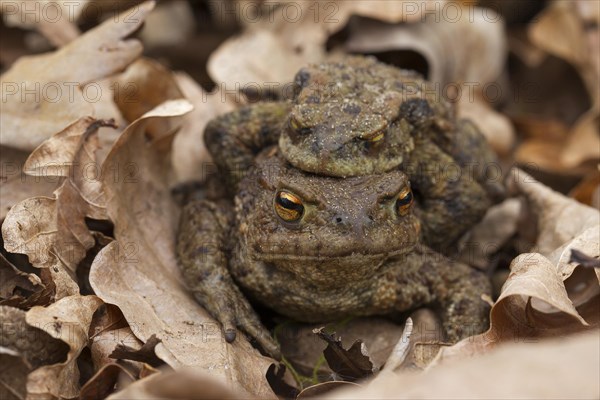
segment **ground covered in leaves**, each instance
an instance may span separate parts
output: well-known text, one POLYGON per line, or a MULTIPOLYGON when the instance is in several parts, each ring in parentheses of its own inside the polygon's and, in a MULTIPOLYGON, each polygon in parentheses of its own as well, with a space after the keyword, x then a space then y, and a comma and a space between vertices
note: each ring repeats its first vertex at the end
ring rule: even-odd
POLYGON ((1 0, 0 219, 2 223, 2 251, 0 255, 0 312, 2 324, 0 351, 0 398, 162 398, 307 397, 319 394, 335 398, 527 397, 600 398, 600 266, 600 193, 599 4, 593 1, 435 1, 428 5, 412 1, 189 1, 158 2, 125 1, 27 2, 1 0), (383 61, 424 73, 444 95, 456 103, 459 116, 472 118, 501 158, 510 198, 495 207, 462 240, 457 258, 489 273, 495 288, 489 331, 449 346, 442 341, 438 317, 431 309, 416 310, 403 325, 381 318, 353 319, 311 326, 273 318, 274 333, 285 356, 283 364, 262 355, 241 334, 233 344, 225 343, 218 324, 186 292, 175 261, 174 242, 180 209, 172 190, 182 183, 202 180, 212 167, 202 141, 202 129, 211 118, 256 100, 277 97, 301 66, 340 53, 373 54, 383 61))

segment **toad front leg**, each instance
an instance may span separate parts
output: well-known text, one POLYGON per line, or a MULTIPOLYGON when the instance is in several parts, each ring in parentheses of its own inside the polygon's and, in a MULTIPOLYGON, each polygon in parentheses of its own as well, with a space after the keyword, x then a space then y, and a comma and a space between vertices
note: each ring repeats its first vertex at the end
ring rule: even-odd
POLYGON ((235 194, 237 185, 248 170, 253 164, 256 153, 268 146, 277 143, 281 132, 290 110, 290 104, 285 102, 274 102, 272 103, 259 103, 241 108, 212 120, 208 124, 205 130, 204 139, 208 149, 211 154, 216 165, 226 178, 226 185, 229 189, 231 194, 235 194))
POLYGON ((234 282, 227 268, 228 258, 226 244, 229 231, 233 221, 230 205, 202 200, 191 202, 183 209, 177 239, 177 252, 179 264, 188 287, 198 302, 215 318, 222 324, 226 341, 231 342, 236 338, 236 327, 241 329, 258 341, 259 345, 270 355, 276 358, 281 358, 278 346, 264 327, 253 309, 234 282))
POLYGON ((490 305, 482 299, 482 295, 490 295, 491 287, 488 279, 484 274, 464 264, 452 261, 441 255, 423 246, 419 246, 415 251, 396 260, 390 261, 385 273, 379 277, 373 300, 375 306, 386 312, 399 311, 404 311, 417 307, 431 304, 439 306, 441 310, 442 324, 448 341, 453 343, 465 338, 485 331, 488 327, 490 305))
POLYGON ((481 219, 492 203, 490 198, 482 186, 471 176, 451 157, 430 140, 425 138, 415 138, 415 149, 412 153, 409 161, 401 168, 409 175, 412 187, 418 197, 420 209, 419 218, 422 222, 424 243, 436 250, 446 253, 449 247, 463 234, 477 222, 481 219))

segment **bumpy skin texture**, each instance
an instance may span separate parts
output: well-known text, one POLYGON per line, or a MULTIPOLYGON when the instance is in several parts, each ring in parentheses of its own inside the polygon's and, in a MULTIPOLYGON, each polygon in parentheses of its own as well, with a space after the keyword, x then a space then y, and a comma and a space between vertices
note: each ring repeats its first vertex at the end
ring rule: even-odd
POLYGON ((423 239, 426 244, 437 249, 446 249, 482 217, 489 206, 503 197, 504 191, 499 179, 489 180, 482 172, 498 160, 474 124, 466 120, 456 120, 453 107, 427 82, 414 72, 406 71, 378 62, 373 58, 354 56, 310 66, 299 71, 296 76, 294 97, 288 102, 260 103, 240 109, 213 120, 206 128, 205 141, 220 170, 225 171, 231 195, 235 194, 237 185, 252 164, 256 154, 267 146, 278 143, 284 157, 298 169, 322 175, 345 177, 374 174, 399 169, 407 174, 419 201, 419 217, 423 224, 423 239))
POLYGON ((483 274, 463 264, 451 261, 419 243, 420 220, 412 213, 411 206, 399 209, 398 200, 409 186, 407 175, 398 170, 380 174, 354 177, 344 179, 314 175, 294 168, 274 148, 265 150, 256 160, 256 165, 239 184, 234 203, 205 200, 189 204, 183 211, 178 239, 178 255, 187 283, 199 302, 223 324, 226 340, 235 339, 235 329, 240 328, 258 341, 262 348, 275 357, 279 356, 278 348, 260 322, 237 285, 251 298, 280 313, 301 321, 328 321, 352 315, 383 315, 410 310, 425 305, 437 305, 441 310, 447 339, 452 342, 486 329, 489 305, 481 299, 481 295, 490 293, 489 282, 483 274), (293 222, 284 221, 275 209, 275 199, 281 189, 294 194, 303 203, 302 217, 293 222))

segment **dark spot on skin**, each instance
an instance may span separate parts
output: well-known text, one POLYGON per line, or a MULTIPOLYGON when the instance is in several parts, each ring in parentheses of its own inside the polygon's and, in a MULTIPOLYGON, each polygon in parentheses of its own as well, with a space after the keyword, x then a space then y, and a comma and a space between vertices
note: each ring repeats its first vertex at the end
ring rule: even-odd
POLYGON ((269 133, 269 128, 266 126, 262 126, 260 130, 260 135, 263 139, 264 138, 268 137, 269 133))
POLYGON ((311 104, 318 104, 320 103, 320 99, 319 97, 315 95, 311 95, 306 99, 306 103, 311 104))
POLYGON ((361 107, 355 104, 349 104, 345 106, 342 109, 345 113, 353 115, 358 115, 361 111, 361 107))
POLYGON ((296 74, 295 79, 295 84, 302 88, 306 87, 308 84, 311 76, 309 72, 304 69, 302 69, 296 74))
POLYGON ((351 78, 349 74, 345 73, 344 73, 341 75, 342 79, 347 80, 349 80, 351 78))
POLYGON ((415 98, 405 101, 400 107, 400 113, 411 125, 416 126, 422 125, 430 119, 434 115, 433 111, 426 100, 422 99, 415 98))
POLYGON ((209 254, 211 252, 210 248, 205 246, 201 246, 201 247, 196 248, 195 252, 195 256, 200 256, 205 254, 209 254))
POLYGON ((251 108, 249 107, 244 107, 239 110, 241 119, 246 119, 249 115, 250 117, 251 112, 251 108))

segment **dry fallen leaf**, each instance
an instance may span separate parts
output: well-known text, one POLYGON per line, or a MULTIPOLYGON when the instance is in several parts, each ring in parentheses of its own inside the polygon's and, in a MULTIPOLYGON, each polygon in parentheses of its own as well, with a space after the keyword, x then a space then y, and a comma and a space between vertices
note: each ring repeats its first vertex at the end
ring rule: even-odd
POLYGON ((106 21, 55 52, 39 55, 23 57, 13 64, 10 70, 0 77, 3 93, 2 117, 0 121, 1 138, 0 143, 25 150, 31 150, 51 135, 82 117, 94 114, 93 102, 99 99, 98 84, 91 83, 123 69, 142 53, 142 45, 135 39, 122 40, 142 24, 146 15, 152 10, 154 3, 150 1, 106 21), (90 84, 89 88, 84 88, 85 84, 90 84))
POLYGON ((40 197, 28 198, 12 208, 2 226, 2 231, 5 247, 9 252, 26 254, 33 265, 38 268, 48 268, 53 277, 56 288, 55 298, 59 298, 80 293, 76 280, 76 268, 96 242, 86 223, 85 218, 106 219, 103 193, 100 185, 99 167, 94 156, 98 146, 97 128, 111 124, 88 117, 79 120, 50 138, 33 151, 24 165, 24 171, 31 175, 42 177, 55 177, 64 178, 62 183, 56 191, 54 198, 40 197))
POLYGON ((47 287, 38 276, 32 273, 26 273, 19 270, 2 255, 4 254, 0 254, 0 305, 4 305, 23 309, 27 309, 35 305, 46 305, 51 295, 52 289, 47 287))
POLYGON ((594 274, 591 280, 589 276, 574 289, 585 292, 585 297, 574 291, 569 293, 564 281, 571 276, 577 264, 571 262, 569 249, 578 247, 594 256, 599 255, 600 212, 566 197, 541 184, 522 171, 513 168, 510 182, 516 192, 524 195, 527 206, 531 209, 538 226, 538 237, 532 253, 521 254, 513 260, 510 267, 511 271, 491 312, 491 327, 487 332, 464 340, 451 347, 443 349, 439 359, 446 362, 450 359, 483 352, 503 341, 518 340, 530 340, 534 338, 562 335, 588 329, 590 324, 597 328, 600 303, 600 283, 594 274), (576 297, 582 298, 574 304, 576 297))
POLYGON ((600 160, 600 97, 598 89, 600 85, 600 50, 598 49, 600 41, 600 30, 598 26, 600 19, 600 4, 595 2, 553 1, 529 27, 528 33, 530 39, 535 45, 549 53, 564 59, 576 67, 586 85, 592 104, 591 109, 581 116, 574 125, 565 146, 561 147, 560 162, 567 168, 573 168, 588 160, 600 160))
POLYGON ((509 182, 517 193, 522 194, 526 199, 530 209, 536 219, 538 237, 535 248, 537 252, 547 256, 558 247, 573 239, 587 229, 600 225, 600 211, 568 198, 538 182, 526 173, 517 169, 513 169, 509 182))
POLYGON ((51 336, 68 344, 70 348, 67 358, 64 362, 40 367, 29 374, 27 384, 27 391, 30 396, 52 396, 62 398, 73 398, 79 395, 79 370, 77 364, 77 358, 88 342, 88 331, 94 311, 102 304, 101 300, 95 296, 85 296, 75 295, 60 299, 47 307, 34 307, 26 313, 26 320, 29 325, 40 328, 51 336))
POLYGON ((151 122, 183 115, 191 111, 191 104, 184 100, 166 102, 133 122, 123 133, 107 157, 102 171, 112 171, 117 175, 102 175, 109 217, 114 222, 116 240, 104 248, 95 259, 90 274, 90 281, 97 295, 105 301, 120 308, 136 336, 145 343, 153 334, 162 341, 155 348, 157 356, 174 368, 190 366, 205 370, 233 387, 240 388, 259 397, 274 397, 264 377, 270 361, 261 355, 241 336, 232 344, 226 344, 219 326, 193 299, 184 287, 175 258, 174 247, 175 232, 178 222, 178 211, 169 192, 173 176, 169 154, 172 132, 162 132, 163 136, 151 137, 145 129, 151 122))
MULTIPOLYGON (((425 10, 410 1, 393 2, 377 0, 310 2, 306 1, 300 2, 287 0, 280 8, 272 8, 267 12, 261 12, 257 15, 252 15, 252 11, 242 11, 254 7, 247 7, 243 1, 237 9, 241 12, 239 17, 247 29, 240 35, 229 39, 211 54, 207 67, 211 77, 222 89, 231 91, 252 88, 262 90, 272 85, 274 89, 280 90, 291 81, 298 70, 308 63, 321 61, 326 55, 325 45, 329 36, 343 28, 352 15, 362 15, 383 20, 387 22, 412 21, 422 19, 425 10)), ((431 7, 443 5, 446 1, 433 1, 431 7)))
POLYGON ((504 245, 508 240, 512 236, 517 232, 518 224, 521 208, 521 202, 517 199, 512 198, 490 208, 482 220, 470 230, 466 236, 461 239, 461 248, 459 258, 463 262, 480 269, 485 270, 490 266, 490 257, 504 245))
MULTIPOLYGON (((120 89, 118 93, 114 92, 114 99, 115 103, 126 120, 133 121, 139 118, 146 113, 165 101, 179 99, 184 97, 178 86, 173 73, 157 62, 146 58, 140 58, 129 66, 123 73, 118 76, 115 82, 120 89)), ((151 133, 158 135, 168 130, 167 126, 158 125, 150 127, 151 133)))
POLYGON ((233 110, 235 108, 235 104, 231 97, 219 91, 208 93, 201 88, 189 75, 180 72, 174 75, 177 83, 184 95, 194 106, 194 110, 185 116, 182 126, 173 142, 172 159, 173 166, 179 182, 183 182, 192 180, 203 181, 212 170, 210 165, 211 161, 203 139, 204 128, 209 121, 217 116, 233 110))
POLYGON ((55 286, 54 298, 59 299, 63 297, 79 294, 79 290, 74 274, 69 272, 66 262, 57 257, 54 248, 57 238, 58 229, 56 199, 45 197, 34 197, 25 200, 14 206, 10 211, 2 225, 2 233, 5 249, 10 252, 23 254, 27 255, 30 263, 37 268, 43 268, 48 270, 51 276, 51 280, 55 286))
POLYGON ((83 0, 75 2, 43 0, 37 0, 28 4, 24 2, 18 2, 7 0, 0 0, 0 5, 4 22, 9 26, 14 26, 29 29, 34 28, 46 37, 51 44, 58 47, 63 46, 78 37, 80 33, 75 22, 85 7, 89 0, 83 0))
POLYGON ((600 357, 600 347, 598 339, 598 331, 566 338, 541 340, 525 343, 509 343, 498 348, 488 354, 438 366, 418 375, 410 372, 399 374, 389 375, 363 388, 336 392, 324 397, 331 400, 352 398, 373 399, 425 399, 436 398, 477 399, 548 398, 598 398, 600 394, 600 365, 597 361, 600 357))
MULTIPOLYGON (((213 375, 201 370, 190 368, 184 368, 174 372, 165 372, 154 374, 149 377, 133 383, 123 390, 111 395, 108 399, 112 400, 129 399, 134 399, 139 400, 164 398, 183 399, 187 398, 200 400, 221 399, 226 400, 230 399, 251 398, 249 394, 239 390, 232 389, 229 385, 225 385, 213 375)), ((264 398, 256 395, 251 397, 264 398)))
POLYGON ((60 182, 59 178, 47 177, 34 177, 26 175, 23 171, 23 166, 28 156, 27 152, 11 148, 0 146, 0 168, 1 172, 0 181, 0 221, 4 219, 10 208, 21 201, 31 197, 42 196, 50 196, 60 182))

